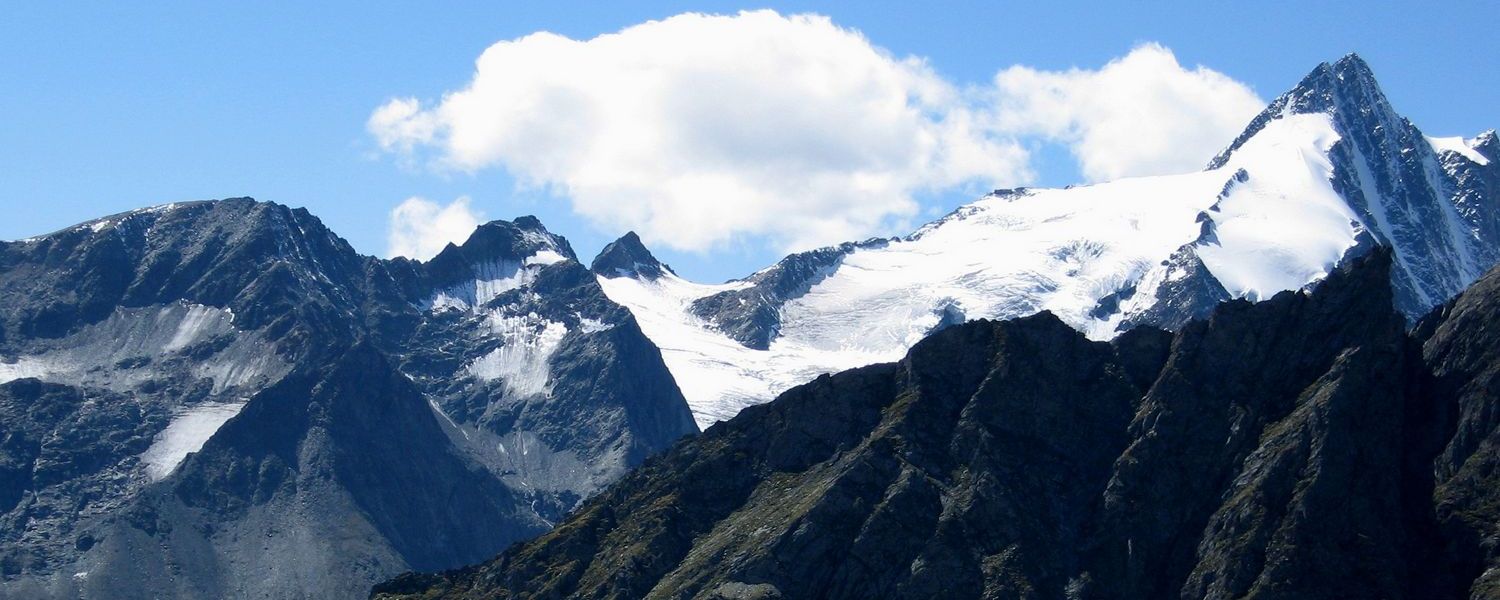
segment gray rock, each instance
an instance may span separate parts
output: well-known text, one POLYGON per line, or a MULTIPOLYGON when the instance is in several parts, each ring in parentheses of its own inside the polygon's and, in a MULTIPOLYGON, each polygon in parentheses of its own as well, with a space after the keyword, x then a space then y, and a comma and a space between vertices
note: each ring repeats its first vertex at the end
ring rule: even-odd
POLYGON ((1285 292, 1263 302, 1229 301, 1175 334, 1140 328, 1108 344, 1088 341, 1048 313, 1005 322, 979 321, 950 327, 917 344, 903 361, 819 377, 649 460, 551 531, 474 567, 430 575, 408 574, 374 588, 373 598, 566 598, 881 597, 1006 598, 1494 598, 1500 485, 1496 485, 1500 344, 1500 269, 1407 333, 1390 285, 1391 252, 1376 250, 1330 276, 1313 293, 1285 292))
POLYGON ((531 217, 482 225, 464 245, 451 245, 428 263, 362 257, 307 212, 243 198, 131 211, 0 248, 0 484, 0 596, 111 598, 328 598, 364 596, 372 583, 410 569, 447 569, 488 557, 514 541, 538 534, 604 485, 696 427, 669 373, 628 312, 608 300, 566 243, 531 217))

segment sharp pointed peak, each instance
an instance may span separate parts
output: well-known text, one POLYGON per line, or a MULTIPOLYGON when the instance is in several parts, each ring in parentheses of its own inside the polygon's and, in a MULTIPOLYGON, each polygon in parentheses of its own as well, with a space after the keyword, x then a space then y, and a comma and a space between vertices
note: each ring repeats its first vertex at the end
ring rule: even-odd
POLYGON ((1366 61, 1356 52, 1350 52, 1331 63, 1322 63, 1333 70, 1347 72, 1357 72, 1365 74, 1374 74, 1366 61))
POLYGON ((1463 141, 1467 146, 1486 160, 1477 162, 1485 162, 1492 165, 1500 161, 1500 140, 1497 136, 1495 129, 1490 129, 1480 133, 1473 138, 1463 141))
POLYGON ((1305 78, 1298 88, 1319 86, 1307 86, 1311 82, 1316 82, 1322 87, 1351 91, 1357 91, 1361 88, 1373 88, 1378 91, 1378 85, 1373 70, 1367 62, 1356 53, 1352 52, 1331 63, 1322 63, 1305 78), (1321 79, 1316 76, 1325 72, 1329 78, 1321 79))
POLYGON ((605 246, 591 264, 591 270, 596 274, 607 278, 626 277, 653 280, 667 273, 675 274, 670 267, 660 262, 646 247, 638 235, 633 231, 629 231, 616 240, 605 246))
POLYGON ((1222 167, 1234 152, 1268 124, 1287 115, 1321 113, 1329 114, 1336 119, 1375 119, 1386 122, 1400 120, 1382 91, 1372 69, 1357 53, 1351 52, 1332 62, 1322 62, 1312 69, 1293 87, 1273 100, 1228 147, 1209 163, 1208 169, 1222 167))
POLYGON ((1365 104, 1376 103, 1389 108, 1372 69, 1366 61, 1357 54, 1352 52, 1335 61, 1321 63, 1307 74, 1295 87, 1278 97, 1269 107, 1292 113, 1330 112, 1342 109, 1352 101, 1365 104))

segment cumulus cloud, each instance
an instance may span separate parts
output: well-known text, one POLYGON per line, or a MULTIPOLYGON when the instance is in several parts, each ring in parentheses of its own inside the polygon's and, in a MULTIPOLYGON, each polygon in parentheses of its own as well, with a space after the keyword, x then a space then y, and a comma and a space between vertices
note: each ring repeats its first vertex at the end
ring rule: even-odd
POLYGON ((544 32, 493 44, 479 57, 470 83, 433 101, 396 97, 373 111, 366 125, 382 150, 445 170, 505 169, 523 186, 547 190, 604 232, 635 230, 652 244, 699 252, 741 238, 762 239, 791 250, 898 231, 921 213, 917 198, 925 193, 1027 184, 1034 178, 1025 144, 1040 137, 1070 146, 1090 179, 1199 169, 1262 105, 1246 87, 1208 69, 1183 69, 1164 47, 1146 45, 1096 71, 1043 72, 1021 67, 1007 69, 986 85, 961 87, 945 80, 920 59, 895 56, 823 16, 756 11, 729 15, 683 14, 582 41, 544 32))
POLYGON ((468 197, 461 197, 444 206, 420 197, 410 197, 390 211, 388 230, 388 257, 402 256, 422 260, 430 259, 440 252, 448 243, 463 243, 484 219, 483 214, 472 210, 468 197))
POLYGON ((1035 135, 1067 145, 1078 160, 1081 173, 1090 180, 1103 181, 1129 176, 1181 173, 1199 169, 1240 132, 1266 104, 1246 85, 1205 67, 1184 68, 1169 49, 1156 44, 1144 44, 1097 70, 1040 71, 1020 65, 1003 70, 995 78, 997 128, 1023 137, 1035 135))
POLYGON ((766 237, 785 247, 804 247, 864 236, 919 213, 916 194, 967 185, 978 187, 1022 182, 1030 178, 1026 153, 1015 141, 991 131, 975 103, 984 99, 950 85, 918 59, 894 57, 855 32, 835 26, 827 17, 758 11, 729 16, 682 14, 581 42, 545 32, 491 45, 478 60, 472 82, 429 105, 407 97, 393 100, 373 112, 367 125, 382 148, 399 154, 430 147, 438 164, 463 171, 502 166, 524 184, 547 188, 570 201, 574 210, 607 231, 634 229, 651 241, 680 249, 701 250, 744 236, 766 237))

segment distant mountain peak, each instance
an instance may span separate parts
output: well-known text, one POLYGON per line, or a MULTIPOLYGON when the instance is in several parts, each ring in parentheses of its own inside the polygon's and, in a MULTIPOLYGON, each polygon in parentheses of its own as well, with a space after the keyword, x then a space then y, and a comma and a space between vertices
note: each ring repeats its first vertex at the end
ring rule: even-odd
MULTIPOLYGON (((1355 52, 1350 52, 1333 63, 1329 66, 1336 72, 1354 74, 1373 81, 1373 72, 1366 61, 1355 52)), ((1322 63, 1322 65, 1329 65, 1329 63, 1322 63)))
POLYGON ((1371 127, 1379 125, 1404 123, 1404 119, 1397 114, 1382 91, 1371 68, 1358 54, 1350 53, 1336 61, 1321 63, 1315 67, 1295 86, 1272 101, 1229 146, 1209 163, 1208 169, 1219 168, 1227 164, 1232 154, 1273 121, 1292 114, 1326 113, 1334 116, 1336 121, 1369 123, 1371 127))
POLYGON ((522 215, 512 220, 510 224, 525 229, 536 230, 546 232, 545 228, 539 219, 533 215, 522 215))
POLYGON ((1320 112, 1357 107, 1364 110, 1391 109, 1369 65, 1356 54, 1350 53, 1334 63, 1321 63, 1295 88, 1286 95, 1296 99, 1304 99, 1305 104, 1292 106, 1294 112, 1320 112))
POLYGON ((1500 217, 1493 208, 1500 180, 1500 145, 1494 133, 1468 138, 1431 138, 1393 110, 1364 59, 1352 54, 1311 67, 1251 123, 1206 172, 1149 178, 1130 178, 1070 188, 998 190, 902 237, 833 246, 792 255, 749 276, 721 284, 649 285, 619 277, 605 284, 606 293, 643 317, 643 329, 675 349, 668 361, 703 424, 712 424, 813 376, 858 364, 895 360, 915 342, 958 321, 1025 316, 1047 309, 1094 339, 1112 339, 1136 324, 1174 329, 1231 299, 1259 302, 1286 290, 1303 290, 1380 245, 1391 249, 1394 302, 1405 317, 1415 319, 1466 287, 1487 267, 1500 261, 1500 217))
POLYGON ((674 273, 670 267, 660 262, 646 247, 634 231, 630 231, 604 247, 591 264, 591 270, 596 274, 607 278, 622 277, 629 277, 648 280, 653 280, 667 273, 674 273))
POLYGON ((471 266, 502 261, 522 262, 536 261, 548 264, 565 260, 578 260, 567 240, 548 231, 535 216, 520 216, 512 221, 497 220, 482 224, 460 245, 450 244, 429 262, 440 271, 461 265, 471 266))
POLYGON ((1500 159, 1500 142, 1494 129, 1490 129, 1481 133, 1473 139, 1468 141, 1470 147, 1491 161, 1500 159))

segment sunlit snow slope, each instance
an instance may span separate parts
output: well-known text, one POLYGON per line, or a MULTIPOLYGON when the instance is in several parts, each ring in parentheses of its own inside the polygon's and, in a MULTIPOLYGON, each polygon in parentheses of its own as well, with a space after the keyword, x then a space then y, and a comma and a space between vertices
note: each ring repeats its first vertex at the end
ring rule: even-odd
POLYGON ((1007 319, 1047 310, 1096 339, 1107 339, 1139 323, 1173 328, 1229 298, 1261 299, 1319 281, 1341 261, 1380 243, 1395 248, 1398 264, 1393 278, 1408 315, 1416 316, 1459 291, 1496 259, 1495 200, 1488 192, 1496 178, 1481 148, 1493 135, 1473 141, 1426 137, 1390 109, 1362 61, 1353 56, 1320 66, 1297 88, 1277 100, 1207 171, 1173 176, 1138 178, 1064 189, 1002 190, 968 205, 906 237, 846 245, 793 256, 746 279, 717 286, 689 283, 665 268, 641 268, 656 260, 642 247, 596 271, 609 298, 628 307, 663 354, 702 427, 820 374, 898 358, 913 344, 940 327, 978 318, 1007 319), (1464 184, 1460 172, 1489 184, 1464 184))

